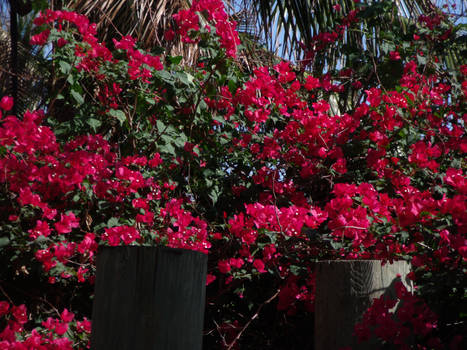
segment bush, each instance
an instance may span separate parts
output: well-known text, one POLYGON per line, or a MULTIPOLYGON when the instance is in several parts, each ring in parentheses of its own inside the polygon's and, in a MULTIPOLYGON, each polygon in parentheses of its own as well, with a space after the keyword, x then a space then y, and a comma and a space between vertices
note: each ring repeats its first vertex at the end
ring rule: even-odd
MULTIPOLYGON (((465 327, 464 291, 467 254, 466 102, 467 88, 467 65, 451 70, 437 57, 457 41, 456 28, 440 13, 421 17, 404 36, 392 36, 378 58, 360 51, 359 62, 377 61, 374 80, 366 79, 365 65, 314 75, 285 62, 247 72, 237 58, 238 36, 220 1, 195 1, 192 8, 175 15, 176 33, 185 42, 199 45, 201 54, 196 67, 181 66, 182 57, 165 56, 159 49, 145 53, 130 36, 119 38, 111 49, 96 40, 95 26, 79 13, 47 10, 34 20, 40 31, 30 41, 36 45, 53 45, 54 84, 49 88, 47 110, 28 112, 21 117, 9 115, 12 98, 1 99, 0 144, 1 262, 6 266, 1 275, 3 297, 0 308, 4 331, 0 334, 1 348, 83 348, 88 346, 96 250, 99 245, 166 245, 209 253, 205 344, 210 348, 299 348, 310 347, 315 284, 314 265, 320 259, 355 259, 408 260, 414 268, 409 277, 418 285, 415 297, 400 290, 400 299, 406 299, 405 316, 390 317, 395 327, 383 328, 389 307, 383 299, 375 302, 363 319, 371 323, 357 325, 358 336, 370 331, 396 347, 460 348, 465 327), (200 11, 211 21, 208 27, 199 27, 200 11)), ((332 41, 342 46, 344 32, 358 29, 362 18, 382 15, 365 8, 344 15, 334 32, 320 34, 316 48, 308 57, 318 57, 332 41)))

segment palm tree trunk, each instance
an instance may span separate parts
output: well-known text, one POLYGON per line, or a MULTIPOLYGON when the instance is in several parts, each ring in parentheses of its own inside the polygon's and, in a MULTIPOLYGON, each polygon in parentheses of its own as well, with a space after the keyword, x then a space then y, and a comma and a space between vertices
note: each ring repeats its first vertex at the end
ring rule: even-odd
POLYGON ((11 94, 14 100, 14 104, 12 112, 15 116, 17 114, 18 98, 18 38, 17 15, 17 5, 15 0, 10 0, 10 49, 11 47, 10 56, 10 64, 11 90, 11 94))
POLYGON ((18 44, 19 40, 18 25, 18 16, 25 16, 32 10, 32 0, 10 0, 10 65, 10 91, 14 101, 12 112, 15 116, 19 109, 17 108, 21 105, 19 99, 19 84, 18 79, 20 71, 18 59, 18 44))

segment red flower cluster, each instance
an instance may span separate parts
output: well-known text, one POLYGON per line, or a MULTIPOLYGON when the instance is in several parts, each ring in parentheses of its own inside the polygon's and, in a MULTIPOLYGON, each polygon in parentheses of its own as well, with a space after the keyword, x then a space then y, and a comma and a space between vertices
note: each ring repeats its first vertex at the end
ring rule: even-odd
MULTIPOLYGON (((174 200, 156 217, 152 208, 161 197, 159 184, 143 175, 143 171, 156 168, 163 162, 157 153, 149 161, 144 157, 129 157, 119 160, 117 155, 111 151, 111 146, 100 136, 82 136, 63 144, 59 144, 50 128, 41 125, 42 114, 38 112, 27 112, 22 121, 11 115, 3 119, 0 128, 0 145, 7 150, 0 158, 0 165, 4 170, 0 176, 0 180, 16 198, 17 206, 9 208, 11 221, 18 223, 27 218, 31 228, 26 230, 31 241, 47 238, 50 242, 48 246, 37 250, 35 254, 36 259, 42 263, 45 271, 49 272, 60 264, 66 268, 58 277, 67 278, 75 276, 82 282, 88 265, 93 262, 98 241, 105 241, 112 246, 155 240, 173 247, 181 247, 206 252, 210 245, 207 241, 207 224, 181 208, 182 202, 174 200), (137 226, 119 225, 104 228, 97 232, 90 232, 90 216, 74 208, 77 199, 87 201, 86 196, 93 196, 98 199, 125 206, 137 222, 137 226), (172 226, 156 232, 151 229, 156 221, 161 222, 170 221, 175 219, 172 226), (79 269, 68 264, 71 260, 79 261, 79 269), (147 233, 143 240, 141 230, 147 233), (127 198, 134 198, 129 203, 127 198)), ((166 192, 172 186, 166 186, 166 192)))
POLYGON ((223 2, 220 0, 194 0, 189 10, 182 10, 173 16, 178 26, 177 31, 184 42, 191 43, 196 43, 200 39, 196 37, 196 33, 200 30, 199 18, 197 12, 202 13, 206 12, 208 21, 214 24, 216 31, 216 33, 219 37, 221 47, 226 50, 227 56, 232 57, 236 57, 237 51, 237 46, 241 43, 236 28, 236 23, 228 18, 228 16, 225 11, 223 2))
MULTIPOLYGON (((414 337, 429 338, 433 330, 437 329, 437 320, 436 316, 427 306, 423 301, 408 291, 401 281, 397 281, 395 285, 397 299, 395 300, 383 295, 379 298, 374 299, 372 304, 363 316, 362 321, 355 325, 355 333, 360 342, 366 341, 373 335, 387 343, 396 345, 400 349, 410 349, 406 341, 414 337)), ((443 349, 439 339, 434 337, 427 342, 435 349, 443 349)))
POLYGON ((0 301, 0 318, 4 320, 7 324, 4 330, 0 334, 0 348, 5 350, 22 349, 53 350, 58 349, 69 350, 73 349, 73 341, 64 335, 68 331, 72 330, 78 334, 82 333, 90 335, 91 329, 91 322, 85 318, 81 321, 75 320, 74 314, 65 309, 61 313, 58 318, 54 318, 48 317, 47 320, 42 322, 42 327, 38 327, 29 332, 25 330, 24 326, 28 321, 27 308, 23 305, 17 306, 11 305, 5 301, 0 301))

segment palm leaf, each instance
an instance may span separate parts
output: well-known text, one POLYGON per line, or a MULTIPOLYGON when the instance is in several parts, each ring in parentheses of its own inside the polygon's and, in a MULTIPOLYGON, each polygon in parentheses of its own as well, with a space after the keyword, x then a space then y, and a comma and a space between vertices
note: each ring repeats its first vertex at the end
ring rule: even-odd
POLYGON ((43 69, 45 60, 42 51, 32 47, 29 43, 30 33, 32 29, 32 20, 38 13, 34 11, 24 16, 19 16, 17 20, 17 33, 18 33, 15 65, 12 64, 12 41, 10 35, 9 5, 4 0, 1 4, 0 17, 1 21, 0 32, 0 95, 16 95, 15 108, 17 113, 21 114, 28 109, 34 109, 39 108, 44 101, 45 88, 44 79, 48 73, 43 69), (12 82, 14 77, 16 77, 16 81, 12 82))
POLYGON ((191 0, 105 0, 101 1, 89 0, 68 0, 65 5, 71 9, 89 17, 89 19, 97 24, 98 34, 99 39, 107 43, 111 43, 111 38, 118 38, 124 35, 130 35, 136 38, 142 48, 149 50, 157 46, 165 47, 170 55, 178 55, 183 56, 186 62, 194 62, 197 49, 192 45, 185 45, 178 41, 173 41, 167 42, 164 38, 164 32, 173 26, 172 15, 182 9, 189 8, 191 0))
MULTIPOLYGON (((236 6, 251 11, 256 21, 255 25, 259 28, 262 38, 269 49, 285 58, 298 62, 303 56, 304 52, 303 47, 309 47, 312 43, 313 36, 323 32, 328 32, 334 28, 337 18, 342 14, 333 9, 333 5, 339 5, 342 9, 342 13, 347 13, 357 7, 353 0, 236 0, 236 6), (282 43, 282 47, 279 51, 276 42, 282 43)), ((391 30, 394 21, 398 21, 402 29, 414 21, 422 14, 427 14, 438 9, 430 0, 395 0, 397 12, 393 16, 377 23, 363 22, 369 32, 375 33, 372 42, 362 34, 352 33, 346 33, 346 45, 367 46, 374 54, 378 53, 384 39, 377 34, 383 30, 391 30)), ((326 59, 326 64, 332 69, 339 64, 338 57, 345 58, 342 52, 333 48, 326 59)), ((367 4, 382 4, 382 1, 372 0, 366 0, 367 4)), ((466 1, 462 0, 460 5, 465 6, 466 1)))

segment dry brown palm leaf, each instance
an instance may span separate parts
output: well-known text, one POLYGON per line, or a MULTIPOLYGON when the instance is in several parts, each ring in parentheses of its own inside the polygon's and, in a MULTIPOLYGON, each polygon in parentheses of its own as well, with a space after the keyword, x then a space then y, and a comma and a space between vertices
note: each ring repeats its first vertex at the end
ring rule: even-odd
POLYGON ((163 34, 169 29, 173 27, 173 22, 172 15, 183 9, 187 9, 190 5, 191 1, 187 0, 105 0, 101 1, 89 0, 68 0, 65 5, 71 9, 89 17, 91 21, 97 24, 98 35, 99 39, 110 44, 112 38, 118 38, 124 35, 130 35, 136 38, 142 48, 149 50, 155 47, 162 47, 166 49, 168 54, 175 56, 183 56, 184 62, 190 64, 196 61, 198 54, 196 45, 187 45, 179 41, 166 41, 163 34))
MULTIPOLYGON (((32 110, 39 107, 42 100, 42 95, 44 91, 43 86, 43 81, 40 77, 48 75, 41 69, 40 60, 36 55, 32 53, 31 48, 20 42, 18 44, 18 71, 16 75, 18 83, 17 99, 17 111, 20 115, 28 109, 32 110)), ((11 53, 11 46, 10 37, 7 31, 0 29, 0 96, 7 95, 12 96, 12 79, 13 73, 10 67, 11 53)))
POLYGON ((9 68, 8 70, 10 58, 10 46, 9 41, 10 43, 9 35, 4 31, 0 29, 0 94, 4 95, 9 88, 10 83, 9 68))

